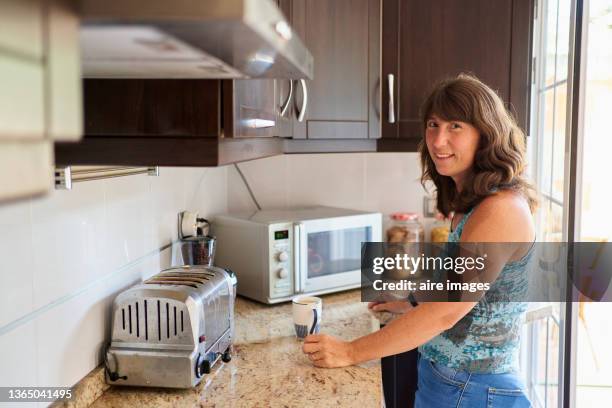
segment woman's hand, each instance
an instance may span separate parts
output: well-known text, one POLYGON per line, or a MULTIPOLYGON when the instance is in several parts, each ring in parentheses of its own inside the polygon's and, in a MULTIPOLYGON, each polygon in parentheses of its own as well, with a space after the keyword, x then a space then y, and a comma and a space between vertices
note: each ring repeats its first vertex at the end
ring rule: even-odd
POLYGON ((380 302, 368 302, 368 308, 374 311, 379 312, 386 311, 397 314, 401 314, 405 313, 413 308, 409 302, 405 301, 380 302))
POLYGON ((304 344, 302 348, 303 352, 307 354, 315 366, 329 368, 350 366, 355 363, 353 346, 350 342, 346 342, 329 335, 323 334, 308 335, 304 340, 304 344))

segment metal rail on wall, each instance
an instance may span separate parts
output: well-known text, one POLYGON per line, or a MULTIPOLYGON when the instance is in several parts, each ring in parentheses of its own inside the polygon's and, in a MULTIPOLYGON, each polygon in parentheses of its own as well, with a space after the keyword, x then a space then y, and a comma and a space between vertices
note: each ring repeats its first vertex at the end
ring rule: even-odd
POLYGON ((55 189, 62 190, 71 190, 73 183, 119 177, 142 174, 146 174, 152 176, 159 176, 159 167, 127 167, 105 166, 59 166, 55 168, 55 189))

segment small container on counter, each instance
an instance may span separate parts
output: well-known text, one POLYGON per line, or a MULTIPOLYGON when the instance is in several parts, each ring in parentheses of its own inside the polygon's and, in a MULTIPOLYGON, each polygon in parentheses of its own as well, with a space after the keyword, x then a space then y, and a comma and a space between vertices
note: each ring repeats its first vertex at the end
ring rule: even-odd
POLYGON ((390 214, 389 219, 388 226, 386 230, 386 241, 390 243, 407 243, 424 242, 424 229, 422 225, 419 221, 419 214, 412 212, 399 212, 390 214))
MULTIPOLYGON (((421 246, 424 241, 424 229, 419 220, 419 214, 412 212, 398 212, 390 214, 385 235, 387 244, 387 257, 391 257, 407 255, 411 257, 418 257, 421 253, 421 246)), ((419 277, 420 271, 414 271, 403 269, 393 268, 395 269, 386 269, 384 277, 387 279, 396 280, 419 277)))
POLYGON ((430 236, 430 242, 435 243, 444 243, 448 241, 448 237, 450 233, 451 223, 449 218, 445 218, 441 213, 437 212, 436 211, 435 220, 431 227, 430 236))

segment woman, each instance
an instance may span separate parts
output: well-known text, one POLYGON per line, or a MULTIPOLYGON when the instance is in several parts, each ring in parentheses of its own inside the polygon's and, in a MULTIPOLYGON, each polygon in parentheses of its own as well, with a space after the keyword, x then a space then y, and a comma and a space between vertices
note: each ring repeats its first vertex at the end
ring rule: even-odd
MULTIPOLYGON (((378 311, 386 310, 402 314, 380 330, 347 343, 325 334, 307 336, 303 348, 315 365, 321 367, 341 367, 400 353, 419 347, 418 386, 415 407, 516 407, 531 406, 517 375, 520 321, 527 305, 516 302, 487 303, 487 297, 495 292, 493 288, 478 302, 433 302, 411 305, 406 302, 370 303, 368 307, 378 311)), ((534 243, 535 231, 532 215, 537 205, 534 190, 522 176, 525 166, 525 151, 524 136, 496 93, 473 76, 461 75, 437 84, 421 110, 425 137, 420 149, 423 182, 432 181, 437 191, 437 208, 444 215, 454 214, 449 242, 493 242, 534 243)), ((495 283, 503 281, 508 275, 524 272, 534 246, 517 244, 512 250, 500 255, 499 274, 495 283)))

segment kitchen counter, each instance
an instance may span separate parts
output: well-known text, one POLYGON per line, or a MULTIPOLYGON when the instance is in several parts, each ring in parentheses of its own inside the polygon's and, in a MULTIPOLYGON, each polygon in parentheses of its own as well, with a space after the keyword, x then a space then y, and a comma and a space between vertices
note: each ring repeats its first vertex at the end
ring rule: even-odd
MULTIPOLYGON (((290 303, 272 306, 267 306, 239 297, 235 309, 235 329, 236 337, 232 361, 226 364, 219 361, 198 387, 188 390, 169 390, 156 388, 110 387, 92 404, 94 408, 151 406, 156 407, 305 407, 380 407, 382 403, 380 361, 374 361, 350 367, 331 369, 315 368, 301 350, 302 342, 295 338, 290 303)), ((349 340, 371 332, 378 324, 368 311, 365 303, 360 303, 360 290, 323 296, 323 314, 321 332, 349 340)))

